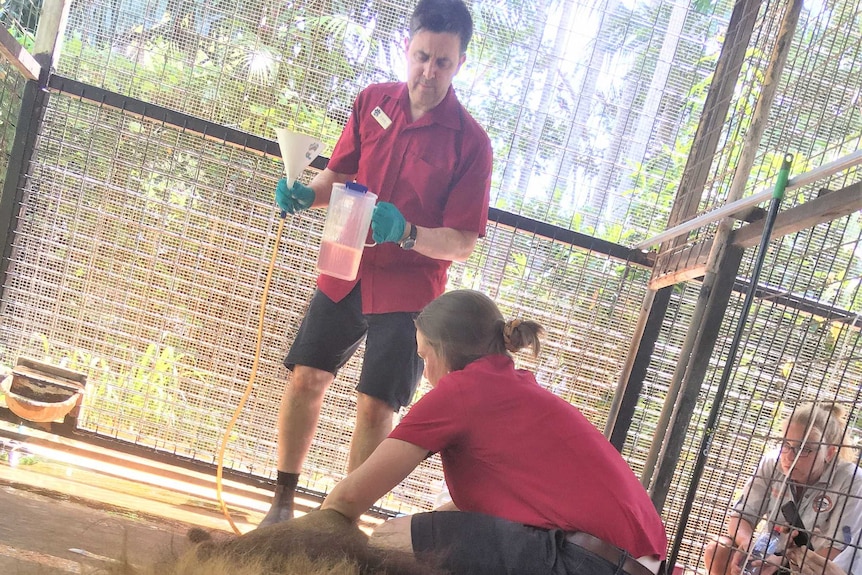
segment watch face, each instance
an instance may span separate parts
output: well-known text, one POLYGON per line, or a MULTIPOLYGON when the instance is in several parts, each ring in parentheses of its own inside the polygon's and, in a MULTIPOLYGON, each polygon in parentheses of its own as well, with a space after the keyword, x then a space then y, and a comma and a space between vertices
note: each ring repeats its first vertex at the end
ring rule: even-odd
POLYGON ((416 239, 417 233, 417 229, 415 225, 411 224, 410 232, 408 237, 404 238, 400 244, 400 248, 407 250, 413 249, 416 239))

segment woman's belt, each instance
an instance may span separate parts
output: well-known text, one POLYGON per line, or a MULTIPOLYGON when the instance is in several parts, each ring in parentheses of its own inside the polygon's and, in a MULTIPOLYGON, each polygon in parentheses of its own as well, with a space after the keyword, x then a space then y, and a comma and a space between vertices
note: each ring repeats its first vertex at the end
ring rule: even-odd
POLYGON ((634 558, 617 547, 587 533, 583 532, 573 532, 566 535, 566 540, 571 543, 589 551, 598 556, 615 565, 620 565, 621 559, 625 554, 625 559, 622 565, 623 570, 630 575, 657 575, 634 558))

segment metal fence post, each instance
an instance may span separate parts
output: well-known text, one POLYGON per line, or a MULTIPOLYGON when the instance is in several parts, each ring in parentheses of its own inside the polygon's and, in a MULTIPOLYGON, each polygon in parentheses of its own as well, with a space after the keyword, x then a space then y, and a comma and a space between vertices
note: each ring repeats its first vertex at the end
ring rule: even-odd
POLYGON ((0 270, 0 300, 5 289, 7 271, 9 266, 16 219, 23 196, 26 180, 48 101, 47 85, 50 74, 57 59, 71 0, 45 0, 39 18, 32 56, 41 67, 38 80, 28 80, 24 88, 6 175, 0 195, 0 270))
POLYGON ((736 357, 739 349, 743 331, 746 327, 747 319, 757 291, 757 285, 771 237, 773 226, 783 199, 793 156, 786 154, 776 182, 774 192, 764 224, 760 244, 751 274, 751 283, 741 310, 718 386, 705 425, 705 429, 697 456, 674 540, 667 561, 668 572, 672 572, 679 553, 696 493, 715 432, 716 423, 732 373, 736 367, 736 357))

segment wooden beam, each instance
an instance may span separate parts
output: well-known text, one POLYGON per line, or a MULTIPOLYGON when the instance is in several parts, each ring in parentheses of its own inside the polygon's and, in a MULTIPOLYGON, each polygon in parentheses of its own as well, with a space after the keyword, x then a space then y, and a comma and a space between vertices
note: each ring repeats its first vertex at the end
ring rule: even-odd
MULTIPOLYGON (((701 114, 693 141, 667 223, 673 226, 691 218, 697 213, 719 144, 742 67, 745 61, 747 50, 763 0, 737 0, 734 4, 724 41, 701 114)), ((685 243, 683 239, 675 238, 662 248, 685 243)))
MULTIPOLYGON (((829 191, 810 201, 782 212, 777 216, 770 239, 774 239, 798 232, 805 229, 846 216, 856 211, 862 210, 862 181, 836 191, 829 191)), ((748 248, 757 245, 763 232, 763 222, 758 221, 739 228, 731 233, 729 240, 731 244, 743 248, 748 248)))
MULTIPOLYGON (((839 190, 827 192, 815 199, 782 212, 777 216, 770 239, 775 239, 843 217, 862 209, 862 182, 858 182, 839 190)), ((653 270, 653 276, 649 284, 650 289, 657 289, 703 276, 711 247, 712 241, 687 246, 681 250, 659 255, 653 270)), ((756 221, 733 231, 729 238, 729 244, 745 249, 758 245, 763 231, 763 221, 756 221)))
POLYGON ((705 272, 706 264, 714 241, 710 239, 661 254, 657 259, 649 283, 650 290, 656 290, 703 276, 705 272))
POLYGON ((0 51, 7 60, 29 80, 37 80, 41 72, 41 67, 30 53, 4 28, 0 27, 0 51))

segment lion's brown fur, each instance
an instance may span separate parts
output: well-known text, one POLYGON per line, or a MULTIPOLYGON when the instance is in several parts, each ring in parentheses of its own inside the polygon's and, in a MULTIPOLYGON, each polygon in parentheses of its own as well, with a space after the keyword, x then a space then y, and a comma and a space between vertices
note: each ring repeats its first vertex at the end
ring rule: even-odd
POLYGON ((217 540, 201 529, 191 529, 187 536, 192 547, 184 553, 137 571, 125 566, 112 572, 112 575, 440 575, 444 572, 429 565, 418 562, 409 554, 380 550, 368 545, 368 536, 335 511, 324 510, 312 512, 301 518, 254 530, 240 536, 217 540))

